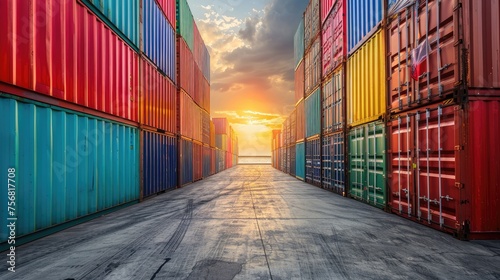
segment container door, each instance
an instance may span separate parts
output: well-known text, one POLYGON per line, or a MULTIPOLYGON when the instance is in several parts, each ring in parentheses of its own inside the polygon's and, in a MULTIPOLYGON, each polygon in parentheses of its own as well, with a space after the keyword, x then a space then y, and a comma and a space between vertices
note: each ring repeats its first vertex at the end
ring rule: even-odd
POLYGON ((359 127, 353 129, 349 135, 349 147, 350 169, 350 195, 357 199, 366 200, 367 196, 365 192, 364 187, 366 181, 365 164, 366 166, 365 157, 365 150, 366 152, 365 143, 365 127, 359 127))
POLYGON ((384 123, 379 122, 377 123, 372 123, 367 126, 367 187, 365 190, 369 203, 374 205, 380 208, 384 208, 386 205, 386 172, 385 139, 385 130, 384 123))
POLYGON ((340 132, 333 136, 333 147, 332 151, 333 151, 332 159, 333 163, 332 168, 332 186, 334 191, 340 194, 345 195, 345 166, 344 143, 344 133, 340 132))

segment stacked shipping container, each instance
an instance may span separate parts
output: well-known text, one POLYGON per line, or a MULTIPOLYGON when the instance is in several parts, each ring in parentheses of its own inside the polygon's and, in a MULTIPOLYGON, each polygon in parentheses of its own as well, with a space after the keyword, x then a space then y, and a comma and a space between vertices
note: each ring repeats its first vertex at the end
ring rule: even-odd
POLYGON ((221 169, 228 169, 233 167, 238 164, 238 158, 239 154, 238 147, 238 139, 236 134, 226 118, 214 118, 213 121, 215 128, 215 145, 217 149, 217 153, 219 154, 216 165, 221 169))
MULTIPOLYGON (((500 27, 498 2, 489 0, 473 1, 448 1, 376 0, 364 1, 322 0, 320 4, 321 30, 322 77, 320 90, 316 89, 313 54, 317 38, 313 34, 315 23, 312 12, 317 1, 311 1, 305 13, 305 74, 300 73, 300 42, 296 39, 295 79, 297 140, 307 139, 296 144, 295 154, 297 178, 389 211, 465 239, 500 238, 500 218, 497 212, 489 210, 498 208, 499 187, 498 168, 493 161, 500 153, 494 144, 500 140, 498 122, 490 121, 498 118, 500 102, 500 75, 497 69, 500 41, 496 31, 500 27), (301 108, 305 109, 305 135, 301 138, 301 108), (317 151, 321 149, 322 158, 317 158, 317 151)), ((283 152, 273 152, 275 167, 287 171, 289 157, 283 152)), ((273 147, 283 147, 282 134, 276 132, 273 136, 273 147)), ((285 121, 283 132, 294 129, 285 121)))
MULTIPOLYGON (((0 45, 0 107, 7 120, 6 126, 0 134, 0 148, 5 155, 0 162, 1 169, 15 171, 18 202, 22 206, 16 214, 20 223, 16 233, 19 243, 89 219, 95 216, 139 201, 148 197, 224 170, 216 168, 215 128, 210 122, 210 57, 185 2, 161 0, 122 1, 118 10, 115 1, 71 0, 41 3, 33 1, 3 1, 0 5, 0 14, 7 22, 0 29, 5 39, 0 45), (190 122, 181 122, 188 114, 190 122), (175 14, 183 14, 178 21, 175 14), (187 41, 189 48, 182 50, 187 41), (176 38, 177 27, 180 35, 176 38)), ((2 249, 7 237, 6 231, 2 229, 0 239, 2 249)), ((237 140, 233 135, 231 146, 237 152, 237 140)), ((7 218, 6 207, 1 206, 0 216, 7 218)), ((8 200, 1 200, 1 205, 6 205, 8 200)))

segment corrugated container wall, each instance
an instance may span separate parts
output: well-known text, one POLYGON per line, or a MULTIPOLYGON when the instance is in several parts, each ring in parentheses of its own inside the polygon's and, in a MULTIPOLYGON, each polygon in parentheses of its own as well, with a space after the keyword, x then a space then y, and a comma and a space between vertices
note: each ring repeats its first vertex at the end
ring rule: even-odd
POLYGON ((210 147, 204 146, 203 149, 203 178, 206 178, 210 176, 211 174, 211 153, 212 155, 211 149, 210 147))
POLYGON ((177 32, 185 41, 191 52, 195 51, 194 50, 194 19, 190 8, 186 0, 177 0, 177 32))
POLYGON ((322 70, 321 49, 320 39, 319 36, 310 49, 306 51, 305 58, 305 96, 307 96, 313 92, 321 83, 322 70))
POLYGON ((215 128, 215 133, 218 134, 229 134, 229 124, 226 118, 213 118, 212 120, 214 124, 215 128))
POLYGON ((464 106, 444 106, 440 104, 418 109, 393 117, 389 124, 390 134, 390 176, 390 204, 393 212, 411 219, 420 220, 423 224, 456 234, 461 238, 479 239, 500 237, 500 212, 490 210, 498 208, 500 192, 500 178, 497 161, 500 154, 498 143, 500 139, 500 126, 498 120, 500 116, 500 101, 498 100, 471 101, 464 106))
POLYGON ((349 126, 354 126, 366 123, 378 119, 385 113, 386 107, 386 95, 385 66, 384 45, 383 32, 379 31, 370 39, 348 59, 347 82, 347 121, 349 126))
POLYGON ((126 41, 137 51, 139 48, 139 7, 140 3, 136 0, 125 0, 121 1, 111 0, 81 0, 81 2, 85 4, 109 26, 126 41))
POLYGON ((202 142, 202 112, 200 108, 194 103, 190 96, 181 90, 179 98, 180 98, 180 134, 185 137, 197 141, 202 142))
POLYGON ((147 131, 146 130, 141 132, 142 142, 142 147, 143 153, 142 158, 143 166, 142 168, 143 172, 142 176, 143 180, 142 193, 143 198, 169 190, 176 188, 178 180, 177 173, 177 162, 178 152, 177 148, 178 144, 176 137, 171 137, 163 134, 147 131))
MULTIPOLYGON (((344 62, 347 56, 347 49, 346 30, 347 32, 345 9, 345 0, 340 0, 335 2, 335 4, 331 13, 324 24, 322 31, 322 75, 324 79, 334 70, 344 62)), ((321 0, 325 2, 329 0, 321 0)))
POLYGON ((303 100, 297 104, 296 109, 296 135, 297 133, 296 140, 298 142, 304 140, 306 137, 306 127, 305 129, 306 123, 306 122, 305 101, 303 100))
MULTIPOLYGON (((3 127, 0 131, 0 168, 5 171, 0 176, 3 181, 7 182, 8 168, 15 168, 17 193, 16 202, 17 217, 16 236, 20 237, 120 205, 139 200, 139 134, 136 128, 131 127, 56 107, 32 102, 16 101, 1 93, 0 100, 0 110, 3 115, 3 127)), ((1 219, 7 220, 7 196, 2 196, 0 214, 1 219)), ((3 229, 0 242, 6 241, 8 236, 7 231, 3 229)))
POLYGON ((198 181, 202 179, 203 177, 203 146, 197 143, 193 143, 193 181, 198 181))
POLYGON ((310 0, 309 4, 306 9, 304 19, 304 39, 305 45, 304 45, 306 52, 310 48, 311 44, 315 41, 321 29, 320 22, 320 5, 319 0, 310 0))
POLYGON ((302 18, 295 34, 294 39, 294 49, 295 69, 297 69, 297 67, 304 57, 304 19, 302 18))
POLYGON ((192 182, 193 182, 194 169, 193 162, 193 142, 185 139, 180 139, 180 158, 179 156, 180 165, 179 176, 180 186, 183 186, 192 182))
POLYGON ((216 147, 215 140, 215 135, 216 137, 215 130, 215 126, 213 122, 214 121, 210 121, 210 145, 213 149, 214 148, 216 147))
POLYGON ((421 3, 417 14, 415 3, 407 8, 399 5, 407 4, 404 1, 390 7, 388 12, 389 18, 388 31, 389 73, 390 77, 388 93, 389 103, 389 111, 396 112, 407 110, 451 97, 466 84, 472 88, 477 88, 473 95, 498 96, 498 92, 491 90, 495 88, 500 88, 500 68, 496 66, 499 62, 500 37, 497 31, 500 27, 500 21, 497 15, 500 9, 497 2, 488 0, 476 1, 460 1, 464 4, 459 6, 457 0, 439 2, 432 0, 421 3), (413 71, 412 53, 418 46, 429 51, 425 56, 419 73, 413 71), (439 23, 436 17, 439 13, 439 23), (439 29, 440 33, 435 32, 439 29))
POLYGON ((306 124, 305 128, 306 134, 306 138, 321 134, 321 90, 319 87, 315 92, 305 99, 305 112, 306 124))
POLYGON ((175 83, 177 78, 176 65, 176 35, 174 29, 168 22, 155 0, 143 0, 142 13, 143 17, 142 22, 143 29, 142 40, 142 47, 141 49, 152 62, 157 66, 160 71, 166 75, 175 83))
POLYGON ((348 136, 349 142, 348 152, 349 158, 349 193, 351 197, 380 208, 385 209, 386 205, 386 195, 387 191, 386 182, 386 147, 385 122, 373 122, 356 128, 351 130, 348 136))
POLYGON ((165 15, 169 22, 172 27, 176 30, 176 0, 156 0, 161 8, 162 11, 165 15))
POLYGON ((323 121, 322 128, 323 134, 328 134, 340 130, 344 129, 345 122, 344 97, 344 91, 345 89, 343 85, 344 83, 343 69, 340 69, 336 72, 335 72, 331 79, 323 83, 322 98, 322 115, 323 121))
POLYGON ((305 179, 305 161, 306 163, 305 156, 305 142, 301 142, 296 144, 296 177, 304 181, 305 179))
POLYGON ((295 76, 294 80, 295 84, 295 101, 296 103, 303 99, 305 95, 305 82, 304 77, 305 79, 305 64, 304 60, 302 60, 296 70, 294 76, 295 76))
POLYGON ((345 136, 344 132, 339 132, 332 135, 325 136, 323 137, 322 158, 322 184, 324 188, 345 196, 345 163, 344 140, 345 136))
POLYGON ((191 96, 194 97, 195 89, 195 78, 194 80, 195 65, 193 55, 189 49, 188 45, 186 43, 182 38, 178 38, 177 41, 178 45, 177 46, 179 50, 178 52, 179 62, 178 70, 179 72, 179 76, 178 83, 180 88, 181 88, 191 96))
POLYGON ((344 0, 321 0, 320 8, 321 12, 321 25, 323 25, 328 17, 329 16, 334 4, 334 2, 340 2, 344 0))
POLYGON ((75 1, 49 1, 41 5, 31 5, 29 1, 0 1, 0 16, 13 24, 0 24, 0 34, 12 34, 12 39, 0 44, 0 81, 34 91, 125 119, 138 122, 138 72, 139 56, 91 12, 86 8, 75 1), (60 16, 46 17, 52 11, 61 11, 60 16), (68 40, 75 34, 79 34, 78 38, 86 38, 81 40, 68 40), (33 22, 33 26, 26 29, 25 21, 33 22))
POLYGON ((140 123, 145 125, 165 131, 165 132, 176 133, 177 126, 176 121, 176 115, 177 111, 176 106, 176 101, 177 93, 176 86, 167 78, 157 71, 155 67, 148 62, 147 60, 141 59, 140 68, 141 66, 141 72, 140 82, 141 86, 140 93, 140 123))
POLYGON ((305 156, 306 161, 305 170, 305 180, 309 183, 317 186, 321 186, 321 175, 322 171, 321 166, 321 151, 322 147, 321 143, 321 139, 319 137, 312 140, 307 140, 305 145, 306 149, 305 156))
POLYGON ((379 24, 383 18, 383 0, 367 0, 363 1, 355 0, 348 0, 348 11, 347 15, 348 23, 348 52, 351 53, 368 38, 370 37, 371 32, 377 29, 379 24))

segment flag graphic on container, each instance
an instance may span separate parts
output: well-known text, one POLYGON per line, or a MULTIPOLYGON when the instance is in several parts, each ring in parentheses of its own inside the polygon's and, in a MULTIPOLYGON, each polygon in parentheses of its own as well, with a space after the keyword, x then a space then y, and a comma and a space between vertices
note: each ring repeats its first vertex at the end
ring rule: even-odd
POLYGON ((427 67, 428 45, 428 40, 426 39, 416 48, 412 51, 412 56, 413 60, 411 76, 414 80, 418 81, 419 77, 426 71, 427 67))

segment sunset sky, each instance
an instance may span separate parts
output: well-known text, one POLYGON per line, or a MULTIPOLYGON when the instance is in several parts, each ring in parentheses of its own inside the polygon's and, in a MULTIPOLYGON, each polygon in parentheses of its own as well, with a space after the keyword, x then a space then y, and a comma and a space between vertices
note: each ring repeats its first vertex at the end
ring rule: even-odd
POLYGON ((211 117, 227 117, 238 134, 240 146, 240 155, 271 155, 271 129, 280 129, 283 121, 293 110, 294 102, 293 38, 308 0, 255 0, 251 1, 239 0, 188 0, 198 26, 211 55, 211 117))

